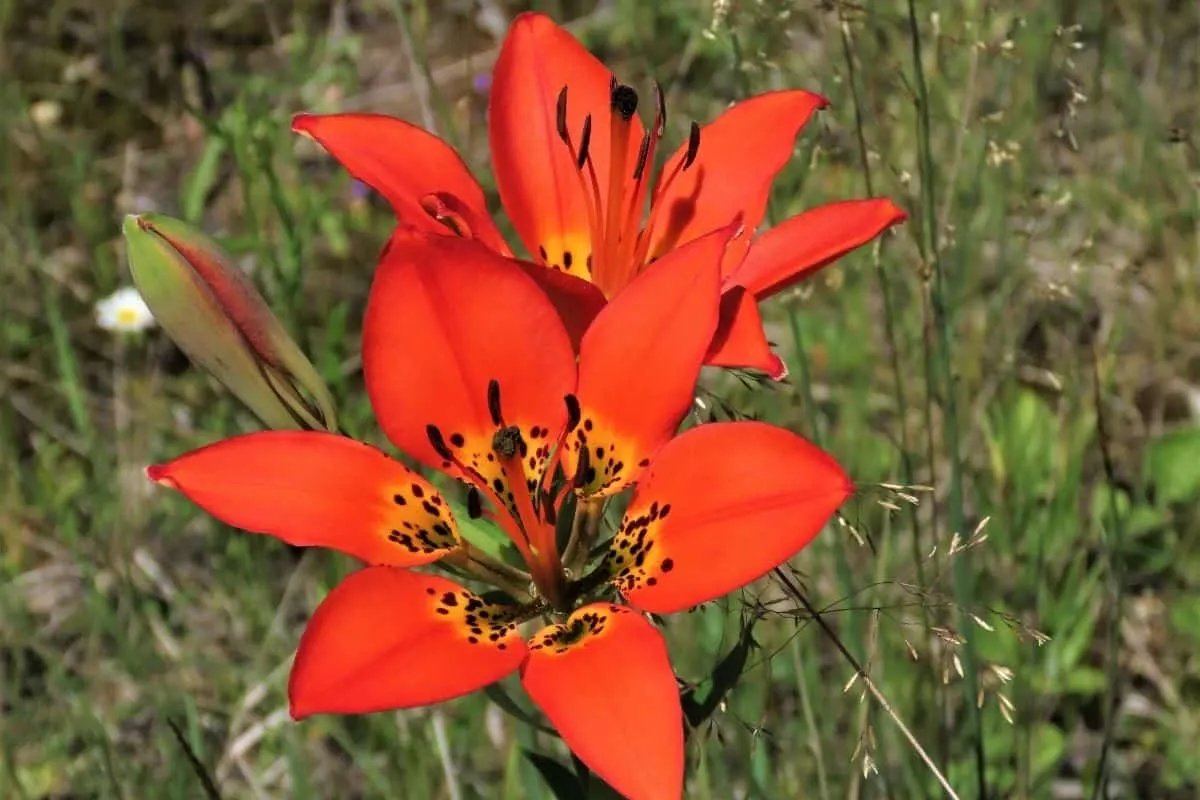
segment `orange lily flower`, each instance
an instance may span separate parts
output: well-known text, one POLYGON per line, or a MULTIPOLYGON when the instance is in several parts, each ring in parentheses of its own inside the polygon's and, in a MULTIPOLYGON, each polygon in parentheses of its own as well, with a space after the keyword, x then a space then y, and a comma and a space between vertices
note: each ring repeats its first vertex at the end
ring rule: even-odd
POLYGON ((831 456, 786 429, 757 422, 712 422, 674 435, 692 402, 694 386, 719 317, 721 261, 731 244, 732 225, 670 251, 602 309, 575 347, 552 302, 524 268, 476 241, 411 230, 397 231, 374 277, 364 325, 364 370, 370 402, 387 437, 408 455, 469 485, 468 514, 489 519, 506 533, 528 571, 485 559, 464 537, 446 499, 431 482, 371 446, 328 433, 271 430, 223 440, 147 470, 151 479, 175 489, 227 524, 301 545, 329 547, 367 562, 326 596, 302 635, 289 684, 291 714, 362 713, 430 704, 465 694, 518 671, 526 692, 586 765, 630 798, 679 798, 685 762, 681 702, 663 636, 642 612, 671 613, 712 600, 764 575, 807 545, 854 489, 831 456), (601 555, 576 557, 556 541, 556 523, 568 495, 592 510, 637 483, 624 517, 601 555), (446 577, 412 570, 435 562, 489 580, 510 596, 479 594, 446 577), (525 622, 556 618, 527 639, 520 634, 525 622))
MULTIPOLYGON (((495 66, 490 96, 489 129, 492 163, 502 203, 528 253, 536 263, 595 285, 605 298, 612 298, 645 266, 666 253, 738 218, 753 232, 763 220, 773 179, 792 156, 795 138, 814 112, 828 105, 823 97, 804 91, 773 91, 739 102, 707 126, 692 125, 690 136, 653 177, 654 155, 666 128, 666 106, 657 86, 653 126, 647 131, 637 114, 639 98, 570 34, 544 15, 525 13, 514 19, 495 66)), ((439 138, 402 120, 374 114, 302 115, 295 117, 293 129, 316 140, 362 182, 376 189, 391 203, 402 225, 474 237, 506 256, 510 251, 489 215, 481 187, 456 152, 439 138)), ((710 365, 758 368, 777 380, 787 372, 765 338, 757 303, 807 277, 907 217, 887 198, 838 202, 806 211, 732 247, 723 262, 721 321, 706 360, 710 365)))

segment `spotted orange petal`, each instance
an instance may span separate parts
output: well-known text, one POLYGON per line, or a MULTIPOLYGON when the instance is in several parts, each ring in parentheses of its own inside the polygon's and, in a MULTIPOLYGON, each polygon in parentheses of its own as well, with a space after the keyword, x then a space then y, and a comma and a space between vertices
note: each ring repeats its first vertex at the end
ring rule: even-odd
POLYGON ((580 350, 578 396, 582 418, 569 435, 563 455, 565 467, 575 478, 582 493, 599 497, 617 493, 634 481, 652 452, 673 434, 692 404, 695 383, 718 321, 720 260, 736 228, 730 226, 703 237, 650 265, 600 312, 585 335, 580 350))
POLYGON ((760 370, 774 380, 780 380, 787 376, 787 366, 778 355, 773 352, 767 339, 755 297, 743 287, 734 287, 722 294, 718 327, 705 358, 705 365, 760 370))
POLYGON ((270 535, 297 546, 320 546, 346 553, 371 564, 413 566, 433 562, 457 549, 461 542, 453 516, 440 494, 427 480, 369 445, 329 433, 286 431, 267 431, 229 438, 191 452, 168 463, 150 466, 146 472, 153 481, 177 490, 222 522, 251 532, 270 535))
POLYGON ((490 604, 446 578, 389 567, 368 567, 349 576, 332 590, 316 610, 302 635, 289 681, 290 712, 295 719, 324 713, 357 714, 432 704, 466 694, 501 679, 518 668, 527 653, 511 616, 512 608, 490 604))
POLYGON ((474 235, 500 252, 507 252, 507 248, 489 215, 483 190, 457 152, 435 135, 403 120, 383 115, 350 113, 325 115, 299 114, 293 120, 291 129, 316 141, 346 168, 351 175, 375 189, 387 199, 401 223, 431 232, 446 232, 442 224, 434 219, 421 201, 429 195, 446 195, 470 212, 474 235))
POLYGON ((831 456, 792 432, 760 422, 721 422, 694 427, 667 443, 656 455, 645 477, 638 485, 605 561, 621 593, 636 607, 655 613, 671 613, 714 599, 759 578, 797 553, 814 538, 853 490, 852 483, 831 456))
MULTIPOLYGON (((611 121, 610 71, 569 33, 543 14, 524 13, 515 18, 504 42, 494 70, 489 113, 489 129, 493 168, 502 202, 519 235, 533 259, 587 279, 590 272, 588 264, 593 245, 588 210, 588 193, 570 149, 561 140, 558 128, 558 99, 563 86, 567 87, 565 125, 576 150, 580 145, 585 117, 591 114, 590 157, 600 188, 600 219, 607 208, 607 189, 614 150, 610 135, 611 121)), ((630 185, 644 128, 636 116, 629 122, 617 152, 629 168, 622 171, 622 186, 630 185)))
MULTIPOLYGON (((661 219, 670 224, 656 224, 651 238, 649 254, 660 255, 721 225, 740 212, 748 230, 753 231, 763 219, 772 183, 776 175, 792 157, 795 138, 815 111, 828 105, 824 97, 807 92, 790 90, 764 93, 734 105, 711 123, 701 128, 698 154, 688 170, 681 173, 654 198, 655 205, 663 205, 661 219)), ((745 239, 731 247, 726 262, 727 269, 733 269, 751 244, 745 239)), ((688 143, 684 143, 665 165, 663 175, 670 175, 687 157, 688 143)))
POLYGON ((745 259, 729 277, 728 283, 745 287, 759 299, 770 296, 797 283, 849 252, 871 241, 890 227, 907 219, 905 212, 887 198, 831 203, 806 211, 775 226, 753 242, 745 259))
POLYGON ((521 671, 523 686, 570 747, 589 768, 619 792, 633 800, 676 799, 682 795, 684 759, 682 714, 677 686, 662 636, 646 619, 626 607, 597 603, 575 610, 566 623, 545 628, 530 640, 528 658, 521 671))

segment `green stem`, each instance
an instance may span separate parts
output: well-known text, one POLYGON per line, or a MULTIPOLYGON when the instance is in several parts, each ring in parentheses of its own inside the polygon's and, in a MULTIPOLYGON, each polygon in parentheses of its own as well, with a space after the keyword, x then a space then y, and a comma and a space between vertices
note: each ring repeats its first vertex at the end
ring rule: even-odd
MULTIPOLYGON (((951 340, 947 306, 946 278, 939 252, 935 198, 935 175, 932 155, 929 98, 923 65, 920 33, 914 0, 908 0, 907 4, 917 105, 919 164, 922 208, 921 247, 924 256, 932 267, 931 306, 938 339, 939 366, 943 391, 944 434, 950 469, 947 509, 950 531, 962 531, 964 517, 961 456, 958 435, 958 413, 952 367, 951 340)), ((972 587, 966 558, 954 558, 953 578, 960 633, 967 639, 964 647, 965 681, 964 702, 972 731, 978 798, 987 797, 986 758, 982 727, 982 716, 976 702, 978 678, 974 641, 975 632, 964 610, 971 606, 972 587)))

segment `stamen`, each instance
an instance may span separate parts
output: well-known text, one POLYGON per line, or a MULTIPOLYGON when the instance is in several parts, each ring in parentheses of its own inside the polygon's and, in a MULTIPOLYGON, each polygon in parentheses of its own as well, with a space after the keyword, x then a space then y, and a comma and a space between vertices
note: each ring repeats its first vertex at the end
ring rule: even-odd
POLYGON ((447 445, 439 428, 432 424, 428 424, 426 427, 427 436, 433 448, 444 460, 453 462, 455 460, 452 452, 447 445))
POLYGON ((487 392, 487 403, 490 417, 493 424, 497 426, 503 426, 503 419, 501 411, 500 392, 500 387, 497 380, 491 379, 489 382, 487 392))
POLYGON ((634 184, 622 229, 626 234, 618 249, 618 260, 621 271, 611 273, 616 288, 627 284, 642 266, 637 256, 641 238, 639 234, 646 203, 646 196, 653 184, 645 170, 652 163, 657 146, 664 134, 666 117, 665 98, 659 86, 655 82, 656 114, 654 126, 643 136, 634 173, 634 184))
POLYGON ((575 474, 572 480, 572 489, 578 489, 584 487, 590 482, 587 477, 590 469, 590 452, 587 446, 580 448, 577 461, 575 474))
POLYGON ((572 432, 581 420, 581 407, 578 399, 574 394, 569 394, 564 397, 566 403, 567 413, 566 432, 572 432))
POLYGON ((577 169, 582 170, 588 159, 592 124, 592 117, 589 113, 585 118, 582 131, 579 152, 576 159, 577 169))
POLYGON ((633 175, 634 181, 640 181, 647 163, 652 135, 650 132, 646 132, 643 136, 639 149, 638 157, 633 175))
POLYGON ((682 170, 685 171, 693 164, 697 156, 700 145, 700 126, 694 121, 692 121, 689 137, 688 147, 683 161, 682 170))
MULTIPOLYGON (((556 102, 556 124, 558 135, 567 147, 569 153, 577 168, 576 175, 585 199, 592 255, 602 248, 603 241, 600 192, 593 163, 590 157, 591 115, 587 115, 584 121, 580 147, 577 152, 571 142, 567 116, 567 86, 563 85, 556 102), (587 176, 583 176, 582 169, 587 165, 587 176)), ((546 255, 543 248, 542 261, 546 263, 546 255)))
POLYGON ((560 91, 556 103, 556 122, 557 132, 561 140, 569 145, 569 133, 567 123, 567 96, 568 88, 565 84, 560 91))
POLYGON ((657 82, 653 84, 657 108, 657 118, 656 135, 660 138, 664 136, 667 116, 665 100, 665 96, 657 82))
POLYGON ((471 486, 468 491, 467 498, 467 510, 469 519, 480 519, 483 513, 482 500, 479 491, 475 486, 471 486))
POLYGON ((528 543, 528 554, 523 554, 536 585, 554 604, 562 601, 562 566, 556 545, 556 532, 553 524, 546 521, 544 508, 540 514, 532 493, 541 488, 527 484, 524 461, 527 449, 517 426, 506 426, 493 435, 492 448, 498 459, 507 483, 507 496, 514 514, 516 526, 528 543))
POLYGON ((639 239, 634 258, 634 263, 640 266, 646 263, 649 254, 648 251, 655 227, 662 212, 663 205, 660 201, 678 175, 685 171, 693 165, 697 157, 701 139, 700 126, 693 120, 690 130, 688 145, 683 158, 664 179, 661 175, 652 195, 650 215, 639 239))

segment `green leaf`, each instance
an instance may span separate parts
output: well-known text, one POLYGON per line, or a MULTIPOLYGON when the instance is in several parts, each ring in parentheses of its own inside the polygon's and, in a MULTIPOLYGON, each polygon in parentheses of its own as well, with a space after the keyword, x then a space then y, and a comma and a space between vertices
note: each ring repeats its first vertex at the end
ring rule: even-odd
POLYGON ((535 713, 522 708, 507 692, 499 683, 493 683, 483 689, 484 694, 503 711, 519 721, 537 730, 554 736, 558 736, 557 732, 538 718, 535 713))
POLYGON ((1148 446, 1145 458, 1145 477, 1153 487, 1159 500, 1165 503, 1184 503, 1200 497, 1200 427, 1192 427, 1168 434, 1154 441, 1148 446))
POLYGON ((1035 780, 1049 773, 1060 765, 1066 748, 1066 740, 1062 731, 1052 724, 1044 723, 1035 725, 1033 730, 1032 743, 1033 762, 1032 771, 1035 780))
POLYGON ((450 500, 449 505, 460 532, 468 542, 489 556, 512 566, 524 569, 526 564, 504 531, 486 519, 472 519, 464 505, 456 501, 450 500))
POLYGON ((587 797, 586 788, 572 770, 549 756, 527 750, 522 752, 526 758, 537 770, 556 800, 576 800, 587 797))
POLYGON ((686 719, 690 727, 696 728, 714 712, 728 693, 736 685, 742 674, 751 651, 759 647, 752 637, 753 627, 758 618, 752 616, 743 620, 738 640, 731 649, 715 666, 711 675, 711 688, 703 700, 696 700, 694 688, 682 693, 681 701, 686 719))
POLYGON ((184 218, 190 221, 199 221, 204 211, 205 202, 218 178, 221 161, 226 151, 226 140, 217 136, 211 136, 207 140, 200 158, 183 190, 181 206, 184 218))
POLYGON ((123 228, 130 270, 134 282, 162 328, 196 364, 210 372, 270 427, 336 430, 336 415, 332 397, 317 372, 270 310, 247 276, 214 241, 184 222, 157 214, 127 215, 123 228))
POLYGON ((585 765, 572 753, 572 759, 575 771, 549 756, 523 749, 522 754, 537 770, 557 800, 621 800, 622 795, 598 777, 590 773, 585 765))

